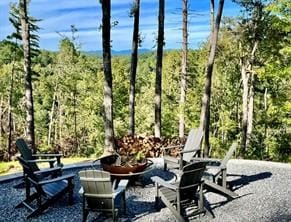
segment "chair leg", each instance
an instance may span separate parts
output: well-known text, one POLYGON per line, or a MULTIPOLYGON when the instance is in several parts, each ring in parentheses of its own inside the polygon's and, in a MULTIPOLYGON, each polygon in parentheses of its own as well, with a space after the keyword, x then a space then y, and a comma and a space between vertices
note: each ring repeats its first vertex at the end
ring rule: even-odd
POLYGON ((82 206, 83 204, 82 208, 83 206, 83 222, 86 222, 87 217, 89 213, 88 209, 87 211, 85 204, 86 205, 85 201, 86 201, 85 197, 83 194, 82 206))
POLYGON ((68 189, 68 197, 69 205, 73 205, 73 193, 74 185, 71 180, 69 180, 68 189))
POLYGON ((167 164, 168 163, 164 162, 164 171, 167 171, 167 164))
POLYGON ((126 208, 126 203, 125 190, 122 195, 123 197, 123 204, 124 214, 126 214, 127 213, 126 208))
POLYGON ((84 209, 83 212, 83 222, 86 222, 88 214, 89 214, 89 211, 84 209))
POLYGON ((155 198, 155 209, 158 210, 159 210, 159 203, 160 199, 157 195, 155 198))
POLYGON ((226 170, 222 170, 222 186, 225 188, 227 188, 226 181, 226 170))
MULTIPOLYGON (((111 204, 112 208, 112 221, 115 221, 117 217, 117 215, 115 215, 116 211, 115 210, 115 200, 116 199, 112 198, 112 206, 111 204)), ((119 213, 118 209, 117 208, 117 213, 119 213)))
POLYGON ((158 208, 160 198, 159 195, 158 183, 155 183, 156 194, 155 199, 155 207, 158 211, 159 210, 159 206, 158 208))

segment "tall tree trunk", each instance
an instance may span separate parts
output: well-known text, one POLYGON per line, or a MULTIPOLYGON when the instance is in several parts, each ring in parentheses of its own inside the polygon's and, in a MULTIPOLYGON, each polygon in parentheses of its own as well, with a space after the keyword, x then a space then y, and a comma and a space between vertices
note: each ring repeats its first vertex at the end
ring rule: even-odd
MULTIPOLYGON (((269 154, 268 149, 268 145, 266 139, 267 141, 268 135, 268 130, 267 115, 268 107, 267 103, 268 101, 267 102, 268 94, 268 88, 265 88, 264 97, 264 118, 265 116, 264 125, 264 132, 265 148, 265 152, 268 157, 269 154)), ((263 155, 262 156, 263 158, 263 155)))
POLYGON ((11 155, 12 155, 11 151, 12 143, 12 130, 13 126, 12 117, 12 105, 13 97, 13 93, 14 73, 14 63, 13 63, 11 72, 10 85, 9 95, 8 116, 8 137, 7 144, 8 158, 9 162, 11 159, 11 155))
POLYGON ((164 18, 165 0, 159 0, 159 4, 158 31, 157 50, 156 71, 155 92, 155 137, 161 138, 161 109, 162 79, 162 67, 163 55, 164 35, 164 18))
POLYGON ((241 155, 243 158, 246 154, 246 151, 250 142, 253 127, 254 97, 254 78, 255 72, 254 68, 255 62, 255 54, 258 49, 259 43, 261 38, 259 33, 261 32, 260 27, 260 23, 263 17, 263 10, 264 6, 261 0, 258 0, 249 2, 251 7, 251 11, 247 11, 252 17, 248 25, 249 29, 249 33, 247 39, 249 44, 247 48, 248 53, 243 59, 242 68, 242 76, 244 84, 243 93, 243 114, 241 146, 241 155), (244 77, 244 75, 248 75, 248 78, 244 77), (250 49, 252 51, 248 51, 250 49))
POLYGON ((249 92, 248 107, 248 111, 247 115, 248 117, 247 132, 246 147, 248 147, 250 142, 250 140, 252 133, 253 125, 253 121, 254 103, 254 74, 252 73, 250 73, 250 81, 249 92))
POLYGON ((218 37, 220 23, 223 10, 224 0, 220 0, 219 2, 218 11, 216 16, 214 30, 211 35, 211 46, 209 54, 208 61, 206 68, 205 74, 206 78, 204 89, 204 94, 202 100, 202 104, 200 120, 200 127, 202 127, 204 131, 204 146, 203 153, 205 157, 209 156, 210 145, 209 141, 210 115, 210 105, 211 91, 212 75, 215 56, 216 48, 218 37))
POLYGON ((244 58, 241 63, 241 72, 243 84, 243 111, 242 128, 241 149, 241 157, 245 157, 246 151, 250 142, 253 127, 253 123, 254 91, 254 74, 253 65, 254 67, 255 54, 257 50, 258 46, 258 41, 255 41, 251 52, 250 57, 244 58))
POLYGON ((111 14, 110 16, 111 6, 111 0, 101 0, 102 8, 102 31, 103 53, 103 66, 105 79, 104 86, 104 104, 105 126, 105 150, 112 151, 115 149, 114 137, 113 114, 113 106, 112 83, 112 78, 111 59, 110 36, 110 31, 111 25, 110 20, 111 14))
POLYGON ((179 107, 180 105, 179 114, 179 136, 181 139, 184 138, 185 132, 185 119, 184 115, 185 109, 186 96, 187 84, 187 69, 188 49, 188 0, 183 0, 183 10, 182 8, 183 19, 182 38, 183 36, 182 47, 182 58, 181 65, 182 63, 181 72, 181 76, 180 97, 180 102, 179 107))
POLYGON ((27 1, 25 0, 20 0, 20 14, 21 30, 21 34, 23 46, 24 62, 25 82, 25 86, 26 108, 26 121, 27 141, 31 148, 33 152, 36 152, 35 144, 34 123, 34 115, 33 96, 32 81, 31 74, 32 76, 31 63, 31 56, 30 35, 29 24, 28 20, 27 5, 27 1))
POLYGON ((56 90, 57 92, 56 88, 58 87, 55 87, 55 90, 53 96, 53 100, 50 113, 49 116, 49 121, 48 136, 48 146, 51 146, 51 138, 52 130, 54 119, 53 120, 55 107, 56 101, 56 90))
POLYGON ((74 120, 74 144, 76 153, 79 154, 78 144, 77 127, 77 116, 76 105, 77 101, 75 100, 77 100, 76 95, 77 97, 77 86, 76 84, 78 83, 74 83, 73 98, 73 104, 74 120))
MULTIPOLYGON (((62 102, 63 104, 63 99, 60 94, 58 97, 58 101, 59 117, 59 121, 58 134, 58 138, 59 142, 58 142, 61 147, 64 147, 62 146, 63 142, 63 126, 64 122, 63 117, 63 107, 62 102)), ((56 138, 57 132, 55 135, 55 141, 57 141, 57 136, 56 138)))
POLYGON ((139 35, 139 24, 140 4, 140 0, 135 0, 133 11, 134 19, 134 25, 132 41, 131 65, 130 74, 130 85, 129 106, 129 135, 134 135, 135 133, 135 92, 136 72, 138 59, 138 55, 139 35))
POLYGON ((215 9, 214 11, 215 5, 215 4, 214 0, 210 0, 210 21, 211 33, 215 32, 214 31, 215 13, 215 9))
POLYGON ((240 62, 241 66, 241 75, 243 87, 242 109, 242 130, 241 145, 241 149, 240 156, 243 157, 244 157, 246 150, 247 133, 248 119, 248 100, 249 84, 248 86, 249 79, 248 81, 249 77, 247 71, 247 66, 245 61, 243 57, 240 62))

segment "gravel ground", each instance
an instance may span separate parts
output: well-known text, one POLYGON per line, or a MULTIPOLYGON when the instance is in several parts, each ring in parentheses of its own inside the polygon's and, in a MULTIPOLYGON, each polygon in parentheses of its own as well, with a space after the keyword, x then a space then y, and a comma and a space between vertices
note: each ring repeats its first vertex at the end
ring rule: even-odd
MULTIPOLYGON (((215 216, 215 219, 207 215, 202 215, 193 221, 198 221, 242 222, 273 221, 291 221, 291 165, 276 163, 259 161, 239 160, 230 160, 228 166, 228 180, 236 193, 240 196, 233 200, 228 200, 225 197, 212 192, 207 192, 205 195, 207 204, 215 216)), ((149 177, 157 175, 167 180, 171 180, 175 178, 173 173, 156 168, 144 175, 144 179, 145 187, 135 186, 131 186, 126 190, 127 206, 127 214, 121 214, 121 221, 137 221, 141 222, 156 221, 174 221, 175 219, 168 208, 162 206, 160 211, 155 210, 154 205, 155 189, 149 177)), ((25 217, 28 213, 26 208, 13 209, 25 196, 24 189, 16 189, 12 187, 20 181, 18 179, 10 182, 0 184, 1 195, 0 198, 0 221, 25 221, 25 217)), ((48 208, 48 210, 39 216, 27 221, 81 221, 82 217, 82 209, 81 200, 78 194, 80 186, 77 175, 75 178, 74 205, 68 207, 66 196, 48 208)), ((90 213, 87 221, 111 221, 111 217, 106 215, 94 213, 90 213)), ((81 169, 64 172, 67 173, 76 173, 81 169)))

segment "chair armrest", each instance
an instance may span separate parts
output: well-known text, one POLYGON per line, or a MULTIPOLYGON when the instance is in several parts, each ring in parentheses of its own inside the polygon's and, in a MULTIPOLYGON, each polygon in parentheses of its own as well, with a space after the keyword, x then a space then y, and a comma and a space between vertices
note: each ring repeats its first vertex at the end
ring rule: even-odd
POLYGON ((173 190, 177 190, 178 188, 178 187, 174 185, 169 183, 161 178, 157 176, 153 176, 155 177, 151 177, 152 181, 154 181, 156 184, 161 185, 168 188, 173 190))
POLYGON ((64 175, 59 177, 48 180, 43 180, 38 183, 39 185, 43 185, 56 182, 63 180, 71 180, 73 179, 75 175, 73 174, 67 174, 69 175, 64 175))
POLYGON ((61 157, 64 155, 62 154, 34 154, 31 156, 36 157, 61 157))
POLYGON ((51 163, 49 162, 53 162, 53 163, 57 161, 57 159, 53 158, 55 159, 39 159, 31 160, 27 160, 28 163, 36 163, 47 162, 51 163))
POLYGON ((58 166, 62 166, 61 160, 61 156, 62 158, 63 154, 54 153, 56 154, 33 154, 32 156, 36 158, 40 158, 44 157, 46 158, 50 158, 52 157, 56 159, 57 163, 58 166))
POLYGON ((175 146, 163 147, 160 149, 164 150, 176 148, 182 147, 185 145, 173 145, 175 146))
POLYGON ((209 163, 207 164, 211 166, 211 165, 215 166, 215 165, 217 166, 221 164, 221 160, 220 159, 210 158, 201 158, 195 157, 190 160, 192 161, 205 161, 209 163))
POLYGON ((197 149, 190 149, 188 150, 183 150, 179 152, 182 153, 188 153, 197 151, 197 152, 201 150, 197 149))
POLYGON ((51 173, 57 172, 62 170, 62 168, 60 167, 54 167, 56 168, 42 169, 44 170, 35 171, 34 174, 38 174, 51 173))

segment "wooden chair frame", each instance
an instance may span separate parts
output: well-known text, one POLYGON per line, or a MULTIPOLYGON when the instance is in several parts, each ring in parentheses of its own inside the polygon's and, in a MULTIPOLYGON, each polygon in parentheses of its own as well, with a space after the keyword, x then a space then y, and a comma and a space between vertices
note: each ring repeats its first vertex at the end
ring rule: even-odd
POLYGON ((123 209, 125 213, 126 211, 125 191, 129 180, 120 180, 116 189, 116 180, 114 180, 112 184, 110 173, 105 171, 95 170, 85 170, 79 172, 80 180, 82 187, 81 191, 79 192, 82 196, 83 216, 83 221, 86 221, 88 215, 90 211, 105 212, 111 212, 113 221, 115 221, 118 210, 116 207, 116 203, 117 197, 121 195, 123 204, 123 209))
POLYGON ((202 179, 203 173, 205 169, 207 163, 203 161, 199 162, 191 163, 183 167, 183 171, 179 181, 174 183, 170 183, 166 181, 159 177, 155 176, 151 178, 155 183, 156 191, 155 204, 157 208, 160 199, 168 208, 169 208, 174 215, 177 221, 182 222, 187 220, 183 214, 186 207, 194 201, 197 207, 197 209, 189 216, 194 216, 203 213, 208 213, 208 210, 204 206, 203 188, 204 182, 202 179))
POLYGON ((168 164, 172 165, 179 168, 181 170, 182 170, 184 165, 190 163, 191 159, 200 155, 200 151, 201 143, 203 136, 203 132, 202 128, 199 128, 195 129, 191 129, 188 135, 186 142, 184 146, 174 146, 166 147, 162 148, 164 152, 164 157, 163 155, 164 163, 164 170, 167 170, 168 164), (165 154, 167 151, 175 148, 182 148, 182 149, 178 154, 178 158, 173 157, 165 154))
POLYGON ((21 203, 15 207, 18 208, 24 206, 32 212, 26 217, 28 218, 33 217, 39 214, 49 207, 53 203, 59 198, 67 192, 69 197, 69 204, 73 204, 73 193, 74 183, 73 185, 74 174, 70 174, 57 177, 50 179, 46 178, 44 174, 50 174, 56 172, 60 170, 59 168, 53 168, 45 170, 35 171, 34 170, 30 163, 23 158, 18 156, 18 159, 23 168, 25 176, 24 181, 25 181, 26 197, 21 203), (35 204, 32 203, 36 201, 36 207, 34 207, 35 204), (31 188, 34 187, 33 191, 31 188))

